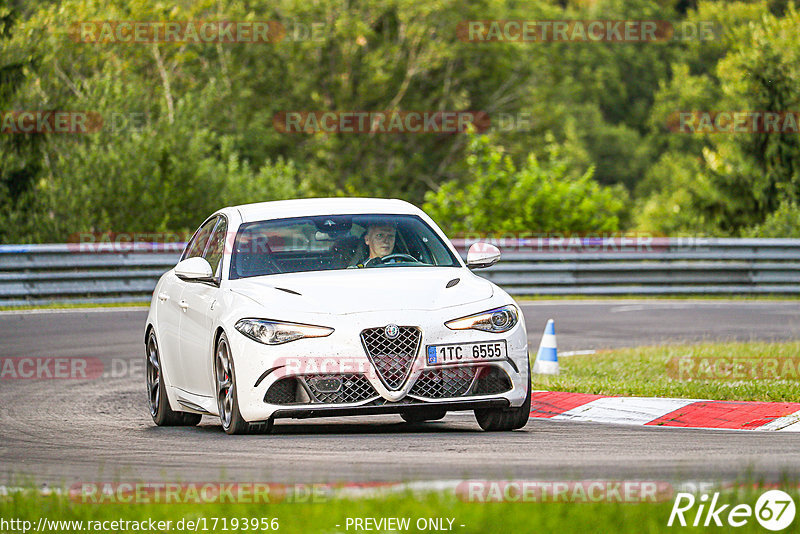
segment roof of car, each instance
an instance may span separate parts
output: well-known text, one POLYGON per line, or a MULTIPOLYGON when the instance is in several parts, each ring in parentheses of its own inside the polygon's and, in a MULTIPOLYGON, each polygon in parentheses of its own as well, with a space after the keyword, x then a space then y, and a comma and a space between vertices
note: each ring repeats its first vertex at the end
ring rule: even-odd
POLYGON ((319 198, 286 200, 256 203, 236 206, 228 209, 238 210, 244 222, 301 216, 316 215, 359 214, 373 213, 380 214, 386 213, 395 214, 420 214, 420 209, 405 201, 396 199, 335 197, 337 198, 319 198))

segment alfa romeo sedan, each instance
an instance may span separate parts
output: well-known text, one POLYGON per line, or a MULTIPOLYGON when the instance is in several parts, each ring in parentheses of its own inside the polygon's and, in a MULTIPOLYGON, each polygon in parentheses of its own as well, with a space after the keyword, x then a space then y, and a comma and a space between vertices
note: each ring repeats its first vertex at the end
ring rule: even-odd
POLYGON ((422 210, 400 200, 335 198, 279 201, 224 208, 204 221, 188 243, 177 265, 160 278, 153 295, 145 330, 147 388, 150 412, 156 425, 197 425, 203 415, 217 416, 228 434, 268 432, 277 418, 397 414, 410 423, 442 419, 448 411, 472 410, 481 428, 490 431, 519 429, 528 421, 531 399, 530 369, 525 325, 519 306, 500 288, 471 271, 494 264, 501 255, 495 246, 477 243, 470 248, 465 264, 443 232, 422 210))

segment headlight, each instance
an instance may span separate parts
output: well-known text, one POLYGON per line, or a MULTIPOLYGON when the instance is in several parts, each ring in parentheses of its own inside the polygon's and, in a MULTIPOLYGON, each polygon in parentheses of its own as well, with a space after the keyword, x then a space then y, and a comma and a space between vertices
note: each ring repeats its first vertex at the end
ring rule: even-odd
POLYGON ((445 325, 452 330, 460 330, 473 329, 497 333, 505 332, 511 329, 517 324, 519 315, 516 307, 512 305, 508 305, 502 307, 446 322, 445 325))
POLYGON ((250 338, 259 342, 270 345, 277 345, 303 338, 324 337, 329 336, 334 330, 331 328, 287 322, 279 322, 262 319, 247 318, 239 320, 235 326, 238 331, 250 338))

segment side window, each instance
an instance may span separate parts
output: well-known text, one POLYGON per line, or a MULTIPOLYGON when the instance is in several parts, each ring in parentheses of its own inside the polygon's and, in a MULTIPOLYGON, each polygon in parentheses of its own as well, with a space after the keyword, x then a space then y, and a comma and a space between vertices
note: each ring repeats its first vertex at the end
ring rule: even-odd
POLYGON ((219 279, 219 269, 225 248, 227 233, 227 222, 224 217, 220 217, 219 222, 216 227, 203 256, 210 264, 215 277, 219 279))
POLYGON ((219 218, 214 217, 202 225, 195 233, 188 245, 181 259, 183 260, 189 258, 202 256, 204 250, 214 227, 215 224, 219 218))

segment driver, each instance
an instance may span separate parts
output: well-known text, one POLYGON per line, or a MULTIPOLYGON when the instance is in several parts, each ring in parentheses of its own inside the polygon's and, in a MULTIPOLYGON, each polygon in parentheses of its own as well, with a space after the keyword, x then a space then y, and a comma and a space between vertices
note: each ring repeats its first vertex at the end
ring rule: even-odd
POLYGON ((363 238, 367 248, 368 256, 361 260, 355 262, 354 267, 361 268, 367 266, 373 259, 379 263, 381 258, 393 253, 396 240, 396 227, 392 223, 381 221, 377 221, 369 224, 363 238))
POLYGON ((392 253, 394 249, 396 237, 396 228, 392 225, 384 223, 370 224, 364 236, 364 240, 369 250, 369 254, 368 261, 374 258, 380 258, 388 255, 392 253))

